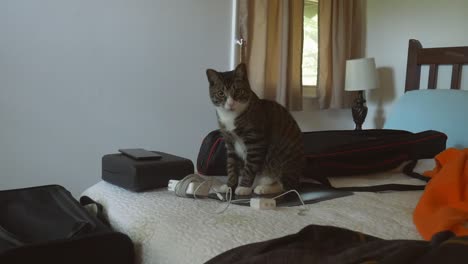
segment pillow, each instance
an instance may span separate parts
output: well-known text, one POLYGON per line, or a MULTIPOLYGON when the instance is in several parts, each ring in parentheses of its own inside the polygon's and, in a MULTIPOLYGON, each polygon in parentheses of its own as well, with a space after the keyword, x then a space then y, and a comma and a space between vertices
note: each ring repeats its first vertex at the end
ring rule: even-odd
POLYGON ((448 136, 447 147, 468 148, 468 91, 464 90, 458 90, 440 89, 438 90, 416 90, 407 92, 401 96, 389 114, 386 122, 383 128, 390 129, 398 129, 407 130, 413 132, 420 132, 426 130, 436 130, 444 133, 448 136))

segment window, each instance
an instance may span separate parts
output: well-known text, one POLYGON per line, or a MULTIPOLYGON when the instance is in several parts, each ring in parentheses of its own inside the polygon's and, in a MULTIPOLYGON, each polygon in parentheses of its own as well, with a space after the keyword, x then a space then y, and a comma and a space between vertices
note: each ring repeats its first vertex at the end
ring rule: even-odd
POLYGON ((304 0, 303 37, 304 35, 303 44, 303 53, 302 70, 303 92, 303 97, 316 97, 316 93, 318 65, 318 0, 304 0))

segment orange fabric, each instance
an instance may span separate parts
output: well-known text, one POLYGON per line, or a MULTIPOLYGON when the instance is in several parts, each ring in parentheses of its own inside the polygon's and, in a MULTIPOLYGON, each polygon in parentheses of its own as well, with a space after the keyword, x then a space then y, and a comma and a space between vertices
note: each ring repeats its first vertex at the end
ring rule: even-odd
POLYGON ((427 185, 423 194, 415 209, 413 216, 413 220, 418 230, 425 240, 430 240, 432 236, 438 232, 448 230, 452 231, 458 236, 464 236, 468 235, 468 148, 462 150, 450 148, 435 156, 436 166, 432 171, 428 171, 423 174, 432 178, 427 185))

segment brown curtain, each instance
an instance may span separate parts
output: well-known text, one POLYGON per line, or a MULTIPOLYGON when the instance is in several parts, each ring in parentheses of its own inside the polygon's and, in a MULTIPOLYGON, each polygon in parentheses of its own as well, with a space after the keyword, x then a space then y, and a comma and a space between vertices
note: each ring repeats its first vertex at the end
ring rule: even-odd
POLYGON ((245 48, 241 55, 242 61, 246 63, 252 88, 260 98, 275 100, 291 110, 302 110, 302 72, 303 14, 304 0, 239 0, 238 12, 239 30, 239 37, 246 41, 245 48))
POLYGON ((319 104, 321 109, 350 107, 354 92, 345 92, 344 88, 345 78, 345 66, 346 60, 361 57, 363 53, 362 27, 363 25, 361 8, 362 4, 360 0, 319 0, 319 10, 318 14, 319 30, 319 57, 318 88, 319 104))

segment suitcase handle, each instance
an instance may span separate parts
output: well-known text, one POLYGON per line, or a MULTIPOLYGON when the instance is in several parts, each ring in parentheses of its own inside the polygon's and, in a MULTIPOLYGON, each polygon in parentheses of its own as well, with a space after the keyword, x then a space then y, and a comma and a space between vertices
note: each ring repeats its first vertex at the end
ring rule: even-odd
POLYGON ((87 196, 82 196, 79 201, 82 206, 91 205, 91 204, 96 205, 97 210, 96 215, 96 216, 101 222, 110 227, 110 224, 104 214, 102 205, 91 198, 87 196))

